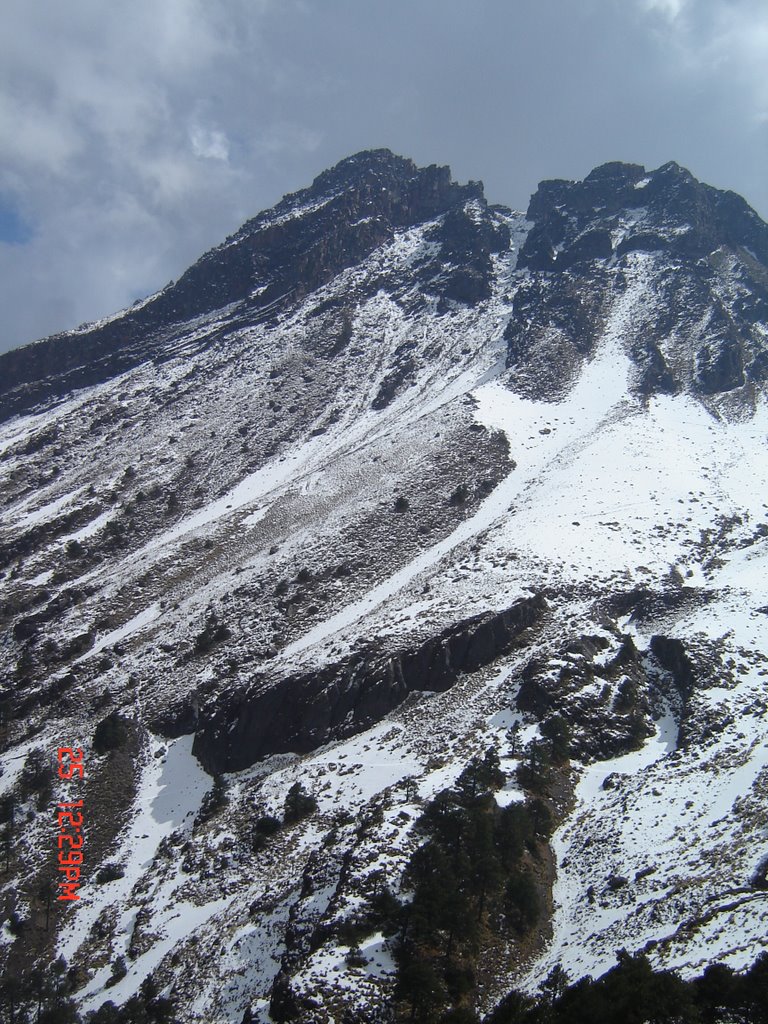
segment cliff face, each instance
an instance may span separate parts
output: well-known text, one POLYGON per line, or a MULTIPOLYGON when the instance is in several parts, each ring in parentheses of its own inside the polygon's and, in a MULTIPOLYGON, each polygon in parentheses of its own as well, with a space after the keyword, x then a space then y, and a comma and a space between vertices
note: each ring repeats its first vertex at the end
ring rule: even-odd
POLYGON ((547 605, 540 596, 518 602, 506 611, 459 622, 412 649, 383 654, 374 650, 361 652, 342 664, 330 665, 313 672, 286 676, 277 682, 265 680, 241 694, 224 693, 216 708, 208 711, 196 730, 193 751, 211 773, 244 769, 267 755, 291 751, 302 753, 316 749, 332 739, 342 739, 369 728, 402 703, 411 692, 445 692, 462 674, 474 672, 510 652, 519 634, 539 621, 547 605))

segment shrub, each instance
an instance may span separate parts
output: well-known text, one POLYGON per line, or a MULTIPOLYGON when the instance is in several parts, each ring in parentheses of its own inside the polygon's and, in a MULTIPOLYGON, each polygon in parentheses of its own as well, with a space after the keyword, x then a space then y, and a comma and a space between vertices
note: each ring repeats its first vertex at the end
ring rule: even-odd
POLYGON ((464 504, 468 499, 470 495, 469 489, 466 483, 460 483, 452 493, 449 499, 449 505, 456 506, 464 504))
POLYGON ((104 884, 124 877, 125 873, 125 869, 123 865, 112 863, 107 863, 99 869, 95 876, 95 881, 99 884, 104 884))
POLYGON ((112 968, 112 972, 109 979, 107 981, 105 987, 110 987, 115 985, 127 975, 127 969, 124 957, 119 955, 114 962, 112 968))
POLYGON ((193 651, 195 655, 199 655, 207 653, 218 643, 231 637, 231 630, 224 624, 219 621, 215 612, 210 612, 206 621, 205 627, 194 639, 193 651))
POLYGON ((351 967, 364 967, 368 962, 360 947, 355 945, 350 948, 345 957, 346 964, 351 967))
POLYGON ((300 782, 296 782, 289 791, 286 797, 284 807, 284 824, 292 824, 317 811, 317 802, 313 795, 306 792, 300 782))
POLYGON ((257 852, 264 847, 269 837, 275 834, 281 829, 282 825, 281 821, 277 818, 271 815, 265 815, 258 819, 255 825, 255 834, 253 840, 253 849, 257 852))
POLYGON ((265 835, 272 835, 281 829, 281 822, 277 817, 270 815, 265 815, 258 819, 255 826, 257 833, 265 835))
POLYGON ((25 796, 51 788, 52 782, 52 770, 48 756, 41 748, 34 748, 27 756, 20 780, 21 793, 25 796))

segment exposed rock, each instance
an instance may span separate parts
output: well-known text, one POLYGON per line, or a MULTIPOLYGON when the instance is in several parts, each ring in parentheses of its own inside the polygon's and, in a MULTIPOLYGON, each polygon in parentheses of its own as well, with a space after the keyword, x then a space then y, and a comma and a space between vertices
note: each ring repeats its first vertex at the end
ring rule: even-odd
POLYGON ((516 294, 515 311, 506 332, 508 366, 516 368, 521 388, 546 398, 558 397, 593 350, 597 333, 610 321, 625 285, 624 269, 637 259, 657 260, 668 268, 661 280, 658 301, 650 301, 633 323, 624 323, 622 329, 629 353, 639 368, 635 384, 639 394, 674 393, 682 388, 705 397, 736 391, 750 380, 763 380, 768 366, 765 333, 757 325, 765 322, 768 297, 768 228, 738 196, 706 186, 673 162, 647 174, 643 167, 613 163, 596 169, 581 182, 544 181, 532 199, 526 216, 534 223, 518 256, 518 267, 529 269, 531 277, 516 294), (738 298, 723 282, 722 273, 732 274, 736 265, 741 279, 738 298), (561 368, 559 378, 551 377, 554 366, 561 368))
POLYGON ((672 676, 682 698, 687 701, 692 694, 696 683, 696 675, 693 663, 687 653, 685 645, 681 640, 660 635, 653 635, 651 639, 650 649, 659 662, 672 676))
POLYGON ((744 385, 745 380, 742 348, 736 339, 730 339, 706 346, 697 353, 698 370, 697 375, 700 388, 706 394, 730 391, 744 385))
POLYGON ((381 654, 370 648, 342 663, 329 665, 316 671, 257 683, 252 689, 238 694, 225 693, 212 709, 202 708, 193 750, 207 768, 214 772, 239 770, 270 754, 313 749, 332 738, 349 735, 369 727, 402 702, 413 691, 444 691, 454 684, 462 672, 473 672, 510 650, 521 633, 540 619, 547 606, 543 596, 520 600, 504 612, 476 616, 453 625, 414 649, 381 654))
MULTIPOLYGON (((504 251, 510 247, 510 235, 507 225, 498 221, 487 207, 483 199, 479 198, 460 208, 456 208, 448 212, 433 237, 441 242, 440 258, 448 269, 428 286, 443 297, 468 305, 474 305, 491 296, 492 267, 491 254, 504 251)), ((477 182, 481 197, 483 187, 477 182)))
POLYGON ((647 700, 648 683, 642 656, 629 636, 624 636, 610 659, 604 657, 608 642, 603 636, 586 637, 570 641, 556 658, 532 658, 523 670, 521 685, 516 698, 516 707, 542 721, 553 713, 564 717, 570 729, 569 747, 572 754, 590 759, 606 759, 637 748, 652 731, 647 700))

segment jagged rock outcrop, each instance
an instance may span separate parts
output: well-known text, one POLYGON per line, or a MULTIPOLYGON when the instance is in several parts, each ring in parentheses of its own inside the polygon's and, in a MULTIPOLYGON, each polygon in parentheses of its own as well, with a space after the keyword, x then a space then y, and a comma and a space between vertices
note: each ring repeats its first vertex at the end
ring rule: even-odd
POLYGON ((764 324, 768 317, 768 228, 739 196, 704 185, 674 162, 650 172, 635 164, 610 163, 596 169, 581 182, 544 181, 531 200, 526 217, 534 223, 519 254, 517 265, 532 274, 515 296, 515 313, 506 330, 507 364, 518 371, 520 387, 548 398, 562 395, 606 329, 620 330, 623 343, 637 367, 634 388, 642 395, 686 390, 707 398, 741 390, 764 380, 768 348, 764 324), (648 293, 645 307, 628 320, 622 309, 629 295, 627 271, 641 269, 641 277, 655 274, 658 284, 648 293))
POLYGON ((687 701, 692 695, 696 679, 695 668, 686 650, 685 644, 679 639, 667 637, 662 635, 653 635, 651 639, 650 650, 662 666, 670 673, 683 700, 687 701))
POLYGON ((721 246, 746 248, 763 265, 768 264, 768 228, 740 196, 713 188, 696 180, 688 171, 672 161, 649 173, 640 165, 611 162, 594 169, 583 181, 550 180, 542 182, 530 202, 527 217, 535 223, 520 253, 518 265, 533 270, 566 269, 594 258, 607 259, 615 252, 619 256, 634 251, 666 251, 682 257, 704 258, 721 246))
POLYGON ((520 710, 544 721, 553 716, 561 717, 568 725, 570 753, 582 759, 607 759, 637 748, 654 731, 649 718, 648 685, 642 653, 638 651, 631 637, 625 636, 611 644, 603 635, 585 636, 572 639, 554 658, 532 658, 524 668, 515 706, 520 710))
POLYGON ((438 277, 427 283, 427 287, 444 298, 471 305, 490 297, 492 289, 492 255, 510 249, 510 233, 507 225, 495 219, 481 198, 482 192, 476 201, 451 209, 434 233, 434 240, 440 242, 440 258, 442 266, 438 277))
POLYGON ((313 672, 287 676, 277 681, 259 680, 249 692, 223 695, 213 709, 202 708, 193 750, 210 771, 231 771, 248 767, 263 756, 290 751, 307 752, 334 738, 350 735, 374 724, 415 691, 444 691, 454 684, 461 673, 473 672, 509 651, 522 632, 540 619, 547 606, 542 595, 518 601, 505 611, 477 616, 459 622, 414 648, 389 653, 373 650, 360 652, 344 663, 329 665, 313 672))

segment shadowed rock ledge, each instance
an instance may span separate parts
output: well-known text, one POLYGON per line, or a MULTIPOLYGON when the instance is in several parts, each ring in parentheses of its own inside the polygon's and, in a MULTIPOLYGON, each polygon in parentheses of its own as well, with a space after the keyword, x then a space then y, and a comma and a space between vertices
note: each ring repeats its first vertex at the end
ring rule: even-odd
POLYGON ((460 621, 416 647, 386 654, 370 649, 356 654, 344 662, 331 664, 316 671, 286 676, 273 684, 261 678, 247 691, 222 695, 210 711, 202 710, 192 750, 209 772, 234 771, 248 767, 264 756, 292 751, 304 753, 329 741, 367 729, 416 691, 445 691, 451 687, 462 673, 477 671, 511 649, 522 632, 539 621, 548 606, 542 595, 520 600, 502 612, 482 614, 460 621))

